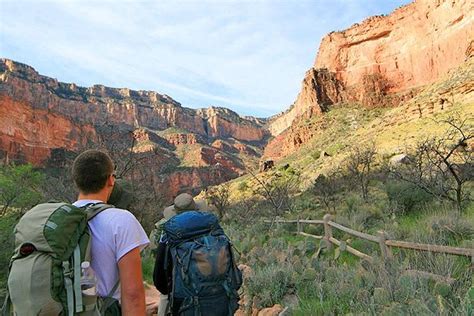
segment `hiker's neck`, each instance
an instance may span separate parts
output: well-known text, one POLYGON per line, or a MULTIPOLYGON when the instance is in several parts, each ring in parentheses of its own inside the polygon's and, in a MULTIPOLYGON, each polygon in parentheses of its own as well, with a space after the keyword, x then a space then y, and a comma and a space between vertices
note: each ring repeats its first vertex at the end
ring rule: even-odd
POLYGON ((106 190, 104 189, 96 193, 84 193, 80 192, 78 196, 78 200, 96 200, 104 202, 107 202, 110 195, 110 194, 109 190, 106 190))

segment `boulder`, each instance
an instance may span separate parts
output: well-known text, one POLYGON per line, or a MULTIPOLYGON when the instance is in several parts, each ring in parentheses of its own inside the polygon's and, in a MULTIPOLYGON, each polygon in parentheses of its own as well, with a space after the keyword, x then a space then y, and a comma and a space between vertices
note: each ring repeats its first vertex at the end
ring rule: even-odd
POLYGON ((403 153, 404 154, 398 154, 391 157, 389 161, 391 166, 397 166, 403 164, 408 164, 410 161, 410 159, 408 155, 403 153))

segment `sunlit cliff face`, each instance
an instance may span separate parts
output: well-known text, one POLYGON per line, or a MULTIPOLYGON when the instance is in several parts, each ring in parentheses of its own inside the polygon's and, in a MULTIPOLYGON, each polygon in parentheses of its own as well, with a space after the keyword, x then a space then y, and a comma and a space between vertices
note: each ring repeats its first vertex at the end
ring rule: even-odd
POLYGON ((396 10, 389 15, 372 17, 341 32, 333 32, 323 37, 313 68, 307 72, 302 84, 302 89, 291 109, 271 122, 270 129, 273 135, 277 135, 290 126, 295 119, 308 111, 318 116, 328 106, 337 102, 357 102, 369 106, 394 106, 414 96, 420 87, 432 83, 452 69, 460 65, 466 58, 466 52, 474 39, 474 12, 471 1, 466 0, 456 1, 443 1, 419 0, 396 10))

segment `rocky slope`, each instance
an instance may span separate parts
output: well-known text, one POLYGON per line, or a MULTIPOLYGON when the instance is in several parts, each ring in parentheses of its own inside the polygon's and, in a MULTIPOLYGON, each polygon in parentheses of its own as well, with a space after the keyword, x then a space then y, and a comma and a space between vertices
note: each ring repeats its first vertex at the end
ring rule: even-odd
POLYGON ((170 196, 181 190, 189 188, 197 190, 208 185, 222 182, 243 173, 249 164, 255 163, 268 136, 267 130, 263 128, 264 120, 253 118, 245 118, 227 109, 217 107, 195 110, 183 107, 169 96, 150 91, 139 91, 111 88, 100 85, 85 88, 40 75, 32 67, 6 59, 0 59, 0 159, 30 162, 38 166, 49 165, 52 159, 55 163, 60 163, 58 154, 67 151, 77 152, 101 140, 107 142, 111 135, 119 142, 126 139, 131 132, 135 140, 134 152, 149 152, 155 154, 150 170, 157 172, 165 172, 166 176, 156 174, 155 179, 160 183, 172 183, 168 189, 170 196), (234 151, 223 148, 224 144, 234 151))
POLYGON ((396 105, 413 97, 422 87, 435 81, 452 69, 460 65, 471 52, 474 38, 474 4, 468 0, 417 0, 412 3, 397 9, 389 15, 372 17, 343 31, 330 33, 323 38, 313 67, 307 72, 302 84, 301 91, 291 108, 286 112, 272 119, 270 129, 273 135, 277 135, 289 127, 295 119, 305 115, 310 116, 323 112, 331 105, 340 102, 356 102, 369 106, 379 106, 396 105))

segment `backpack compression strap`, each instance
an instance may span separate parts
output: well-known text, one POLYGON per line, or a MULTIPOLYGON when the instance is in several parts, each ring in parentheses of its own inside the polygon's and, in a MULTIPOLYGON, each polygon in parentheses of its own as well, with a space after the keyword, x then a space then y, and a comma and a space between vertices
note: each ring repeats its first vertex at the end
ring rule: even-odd
POLYGON ((12 303, 10 297, 8 289, 6 295, 1 311, 1 316, 10 316, 12 311, 12 303))

